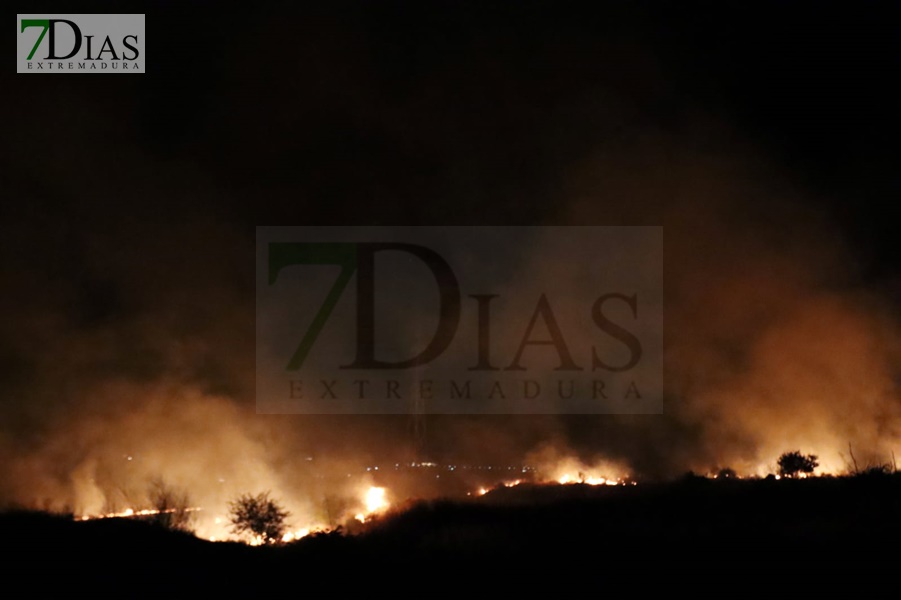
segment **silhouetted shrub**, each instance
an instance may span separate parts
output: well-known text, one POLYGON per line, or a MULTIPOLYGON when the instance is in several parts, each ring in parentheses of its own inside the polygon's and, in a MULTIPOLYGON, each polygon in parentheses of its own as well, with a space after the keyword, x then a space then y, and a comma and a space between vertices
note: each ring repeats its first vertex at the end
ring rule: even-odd
POLYGON ((277 544, 281 542, 287 528, 286 519, 290 514, 269 497, 269 491, 254 496, 246 494, 229 503, 230 515, 230 521, 232 525, 232 532, 238 534, 248 534, 264 544, 277 544))
POLYGON ((804 455, 799 451, 786 452, 778 458, 779 474, 785 477, 795 477, 801 473, 811 474, 819 464, 816 455, 804 455))
POLYGON ((189 532, 193 530, 193 515, 191 511, 190 500, 187 492, 175 489, 159 477, 151 481, 148 494, 152 508, 158 512, 151 516, 150 521, 166 529, 189 532))

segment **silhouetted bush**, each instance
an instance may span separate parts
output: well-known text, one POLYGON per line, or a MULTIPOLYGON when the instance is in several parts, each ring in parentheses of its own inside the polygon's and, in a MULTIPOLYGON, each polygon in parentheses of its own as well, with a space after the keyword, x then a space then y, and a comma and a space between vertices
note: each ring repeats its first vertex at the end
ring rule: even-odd
POLYGON ((232 525, 232 532, 238 534, 249 534, 265 544, 277 544, 281 542, 287 528, 286 519, 290 514, 269 497, 269 491, 254 496, 246 494, 229 503, 230 515, 230 521, 232 525))
POLYGON ((193 515, 191 511, 190 500, 187 492, 173 488, 160 477, 151 481, 148 494, 152 508, 158 512, 151 516, 150 521, 166 529, 189 532, 193 530, 193 515))
POLYGON ((811 474, 819 464, 816 455, 804 455, 799 451, 786 452, 778 458, 779 474, 785 477, 796 477, 799 473, 811 474))

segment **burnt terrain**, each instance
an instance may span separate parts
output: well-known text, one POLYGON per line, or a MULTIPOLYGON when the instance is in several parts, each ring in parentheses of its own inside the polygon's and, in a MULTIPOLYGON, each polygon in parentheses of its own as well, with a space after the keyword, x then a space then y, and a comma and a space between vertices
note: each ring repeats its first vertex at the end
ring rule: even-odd
POLYGON ((27 511, 8 511, 0 516, 0 535, 4 548, 7 577, 45 586, 69 582, 122 597, 145 594, 179 596, 195 591, 262 596, 273 592, 315 588, 321 591, 392 586, 407 576, 451 578, 457 583, 476 582, 486 575, 495 584, 528 585, 534 578, 559 577, 576 586, 631 581, 641 586, 660 577, 732 577, 761 582, 772 578, 826 586, 837 578, 876 581, 897 567, 901 522, 901 475, 884 473, 799 480, 717 480, 688 476, 674 482, 633 486, 541 485, 525 484, 510 488, 501 487, 473 500, 413 502, 355 531, 341 530, 313 535, 293 543, 275 547, 251 547, 238 543, 213 543, 128 518, 77 522, 66 516, 27 511))

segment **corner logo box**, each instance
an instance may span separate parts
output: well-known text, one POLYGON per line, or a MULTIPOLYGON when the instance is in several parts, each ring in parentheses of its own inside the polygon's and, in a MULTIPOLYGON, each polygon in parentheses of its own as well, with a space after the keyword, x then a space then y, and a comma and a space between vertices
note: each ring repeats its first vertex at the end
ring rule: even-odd
POLYGON ((662 227, 405 227, 257 227, 257 412, 272 414, 656 414, 662 413, 662 227))
POLYGON ((17 73, 145 73, 144 33, 144 14, 80 14, 58 15, 36 14, 16 14, 17 53, 17 73))

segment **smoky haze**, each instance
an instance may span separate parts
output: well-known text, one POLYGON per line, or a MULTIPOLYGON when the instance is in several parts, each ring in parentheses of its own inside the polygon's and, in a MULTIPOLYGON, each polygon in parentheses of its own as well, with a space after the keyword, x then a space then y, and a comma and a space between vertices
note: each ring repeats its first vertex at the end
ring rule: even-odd
MULTIPOLYGON (((697 31, 691 18, 643 8, 608 10, 583 20, 540 6, 516 15, 440 6, 433 13, 356 10, 337 18, 312 16, 290 37, 286 21, 263 20, 232 46, 219 37, 241 25, 222 14, 199 41, 227 48, 212 63, 186 55, 176 27, 148 17, 147 30, 169 32, 141 79, 41 77, 3 82, 5 113, 14 116, 1 143, 3 318, 0 322, 0 502, 88 513, 139 503, 155 476, 186 489, 212 520, 237 493, 269 490, 286 500, 298 523, 323 519, 323 497, 357 498, 368 482, 364 466, 420 458, 488 465, 569 462, 652 477, 731 466, 740 472, 766 474, 786 449, 817 453, 827 471, 847 469, 850 443, 859 464, 884 463, 901 450, 901 327, 898 320, 898 262, 887 254, 890 216, 879 200, 896 188, 882 132, 895 105, 886 79, 897 59, 897 43, 870 16, 821 14, 823 32, 870 33, 871 46, 832 49, 830 37, 813 37, 803 53, 793 46, 791 31, 768 23, 766 5, 722 36, 697 31), (256 415, 254 399, 254 230, 257 225, 396 224, 660 225, 664 232, 664 415, 428 417, 424 448, 416 449, 409 417, 256 415), (772 44, 759 55, 743 50, 755 26, 769 27, 772 44), (798 69, 810 80, 792 83, 798 69)), ((412 481, 396 497, 421 493, 412 481)))

